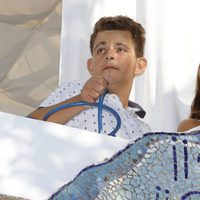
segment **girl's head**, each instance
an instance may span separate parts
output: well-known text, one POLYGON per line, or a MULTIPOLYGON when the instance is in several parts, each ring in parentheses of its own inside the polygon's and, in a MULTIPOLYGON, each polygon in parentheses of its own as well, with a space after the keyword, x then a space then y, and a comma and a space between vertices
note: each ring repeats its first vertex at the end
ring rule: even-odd
POLYGON ((194 119, 200 119, 200 65, 199 65, 197 73, 196 84, 195 96, 192 103, 191 108, 191 112, 190 117, 194 119))

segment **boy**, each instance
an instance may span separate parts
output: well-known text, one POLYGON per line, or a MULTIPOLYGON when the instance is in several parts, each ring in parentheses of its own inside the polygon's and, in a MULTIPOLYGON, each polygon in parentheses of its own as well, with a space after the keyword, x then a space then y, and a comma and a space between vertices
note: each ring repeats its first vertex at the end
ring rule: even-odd
MULTIPOLYGON (((90 47, 92 58, 88 59, 87 66, 91 76, 82 87, 79 82, 69 82, 55 90, 40 106, 40 107, 29 115, 29 117, 42 120, 47 113, 53 109, 63 104, 82 101, 91 103, 98 102, 99 97, 106 91, 109 91, 105 96, 103 103, 108 106, 112 107, 119 115, 121 119, 121 126, 116 135, 128 139, 134 139, 146 132, 150 131, 149 126, 138 118, 137 113, 141 113, 144 112, 139 105, 129 102, 129 97, 133 83, 134 77, 144 72, 146 68, 147 62, 143 56, 144 52, 145 36, 145 32, 142 26, 126 16, 116 16, 114 17, 101 17, 96 23, 90 39, 90 47), (136 108, 131 108, 129 104, 136 105, 136 108)), ((77 106, 61 110, 50 116, 47 120, 50 121, 92 131, 97 132, 98 128, 97 115, 97 109, 92 106, 77 106)), ((110 113, 103 111, 102 117, 103 133, 106 134, 113 130, 117 123, 115 118, 110 113)))

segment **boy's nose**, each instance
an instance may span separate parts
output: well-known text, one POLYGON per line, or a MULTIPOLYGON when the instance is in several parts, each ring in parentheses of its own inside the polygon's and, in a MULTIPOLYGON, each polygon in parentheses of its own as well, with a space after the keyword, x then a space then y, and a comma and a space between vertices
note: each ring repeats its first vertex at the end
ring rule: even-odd
POLYGON ((109 49, 111 50, 108 50, 108 51, 105 58, 107 59, 105 60, 113 60, 114 58, 114 54, 113 50, 109 49))
POLYGON ((113 60, 114 58, 111 54, 110 56, 106 56, 106 60, 113 60))

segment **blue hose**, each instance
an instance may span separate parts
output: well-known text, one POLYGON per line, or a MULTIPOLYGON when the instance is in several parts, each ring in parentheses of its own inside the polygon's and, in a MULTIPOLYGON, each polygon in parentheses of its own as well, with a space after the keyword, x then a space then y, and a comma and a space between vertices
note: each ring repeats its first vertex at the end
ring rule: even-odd
POLYGON ((108 135, 112 136, 116 136, 117 131, 120 129, 121 125, 121 119, 119 115, 115 110, 110 107, 103 104, 103 101, 106 94, 106 91, 104 94, 100 96, 99 101, 98 103, 91 103, 85 102, 79 101, 81 102, 76 102, 65 104, 64 104, 53 109, 46 114, 43 118, 44 122, 45 121, 53 114, 63 109, 70 108, 68 107, 81 106, 91 106, 98 107, 98 132, 101 133, 102 133, 103 126, 102 123, 102 113, 103 109, 104 109, 110 112, 116 118, 117 122, 117 124, 113 131, 111 131, 108 135))
POLYGON ((99 97, 98 108, 98 133, 102 133, 103 130, 102 119, 103 103, 103 101, 106 94, 106 92, 105 92, 99 97))

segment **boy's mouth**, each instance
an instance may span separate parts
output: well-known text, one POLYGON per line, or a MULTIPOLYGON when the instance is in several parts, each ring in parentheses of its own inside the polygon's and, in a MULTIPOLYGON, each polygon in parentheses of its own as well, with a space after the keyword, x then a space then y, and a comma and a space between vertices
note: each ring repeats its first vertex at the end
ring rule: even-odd
POLYGON ((108 66, 105 66, 103 70, 111 69, 118 70, 118 68, 114 66, 110 66, 112 65, 108 66))

